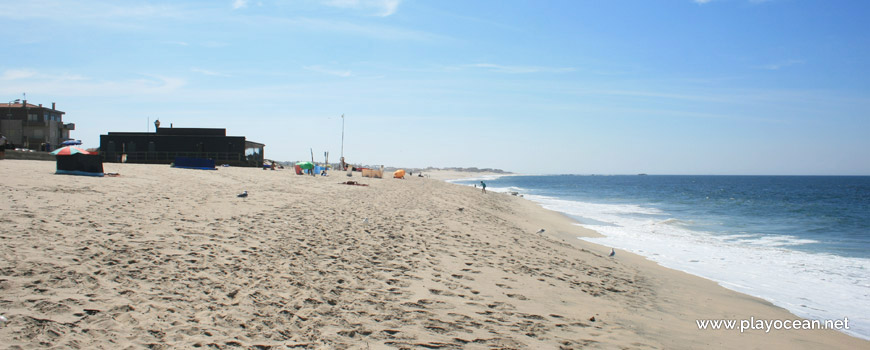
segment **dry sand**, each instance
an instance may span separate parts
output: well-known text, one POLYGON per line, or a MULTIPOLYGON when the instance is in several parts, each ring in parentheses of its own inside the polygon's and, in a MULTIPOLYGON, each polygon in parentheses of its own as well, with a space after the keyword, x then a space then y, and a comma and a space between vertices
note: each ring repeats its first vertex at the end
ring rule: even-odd
POLYGON ((295 176, 291 171, 267 171, 249 168, 222 168, 217 171, 183 170, 161 165, 105 164, 106 171, 120 173, 121 177, 98 178, 54 175, 54 162, 0 160, 0 191, 4 200, 0 220, 0 312, 10 320, 0 327, 0 347, 13 349, 52 348, 135 348, 370 349, 395 348, 478 349, 554 349, 559 348, 702 349, 706 348, 765 349, 868 348, 868 342, 833 331, 698 331, 695 319, 796 319, 793 315, 762 300, 726 290, 712 282, 665 268, 625 252, 608 258, 609 249, 575 239, 580 235, 594 235, 562 216, 520 198, 413 176, 404 180, 352 178, 368 186, 340 185, 348 179, 342 173, 328 177, 295 176), (235 197, 245 189, 251 194, 245 199, 235 197), (543 227, 547 234, 534 234, 543 227))

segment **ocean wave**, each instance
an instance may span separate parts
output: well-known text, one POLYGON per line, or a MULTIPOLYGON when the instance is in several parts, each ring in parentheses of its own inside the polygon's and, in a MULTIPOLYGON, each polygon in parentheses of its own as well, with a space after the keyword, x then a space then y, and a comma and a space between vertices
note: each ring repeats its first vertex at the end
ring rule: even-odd
POLYGON ((804 239, 792 236, 785 236, 779 235, 777 236, 758 236, 748 239, 740 239, 735 242, 741 243, 772 247, 780 247, 795 246, 809 244, 820 243, 818 240, 804 239))
POLYGON ((664 220, 654 223, 656 225, 682 225, 691 224, 691 222, 689 222, 674 218, 669 218, 665 220, 664 220))
POLYGON ((715 281, 727 288, 765 299, 802 317, 813 319, 841 319, 848 316, 852 329, 845 333, 870 340, 870 277, 867 273, 870 259, 844 257, 828 254, 798 251, 788 248, 820 242, 789 235, 765 235, 746 232, 731 234, 703 231, 691 226, 692 221, 672 217, 659 209, 630 204, 610 204, 588 203, 535 195, 525 196, 548 209, 577 217, 591 219, 592 224, 581 222, 581 226, 597 231, 605 237, 580 239, 640 254, 666 267, 683 271, 715 281), (648 215, 663 217, 658 220, 648 215))
POLYGON ((565 213, 571 215, 581 216, 605 222, 611 222, 621 220, 623 216, 630 215, 664 215, 665 213, 659 209, 646 207, 632 204, 603 204, 583 202, 560 199, 552 197, 537 195, 527 195, 526 197, 537 202, 548 209, 565 213))

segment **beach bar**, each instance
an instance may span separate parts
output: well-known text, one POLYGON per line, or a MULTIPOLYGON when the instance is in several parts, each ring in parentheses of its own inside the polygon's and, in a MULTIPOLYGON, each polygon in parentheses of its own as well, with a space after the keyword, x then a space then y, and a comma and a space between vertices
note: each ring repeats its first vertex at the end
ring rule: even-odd
POLYGON ((264 159, 264 144, 246 140, 245 136, 226 136, 226 129, 216 128, 163 128, 158 127, 155 132, 109 132, 105 135, 100 135, 100 152, 103 156, 104 162, 116 162, 162 164, 171 164, 178 157, 211 159, 217 164, 228 164, 232 166, 262 167, 264 159))

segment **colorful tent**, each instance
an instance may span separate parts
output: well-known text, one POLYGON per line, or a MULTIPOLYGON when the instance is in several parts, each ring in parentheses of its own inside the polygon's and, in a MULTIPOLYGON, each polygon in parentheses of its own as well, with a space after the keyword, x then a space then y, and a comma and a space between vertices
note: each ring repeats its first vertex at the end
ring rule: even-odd
POLYGON ((67 147, 60 148, 50 153, 54 155, 66 156, 76 154, 91 154, 91 153, 78 147, 72 146, 65 146, 67 147))
POLYGON ((400 169, 394 172, 394 178, 404 178, 405 174, 405 170, 401 169, 400 169))

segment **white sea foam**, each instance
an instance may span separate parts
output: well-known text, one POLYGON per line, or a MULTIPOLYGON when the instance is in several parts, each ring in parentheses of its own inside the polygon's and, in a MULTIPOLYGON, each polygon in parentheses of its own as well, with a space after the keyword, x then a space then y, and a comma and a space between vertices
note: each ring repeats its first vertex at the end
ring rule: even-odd
POLYGON ((796 251, 787 248, 816 241, 790 236, 757 235, 750 232, 728 235, 692 230, 675 218, 661 219, 653 216, 668 217, 667 213, 657 209, 634 205, 597 204, 563 200, 550 197, 526 195, 544 207, 601 224, 578 224, 604 234, 599 238, 580 238, 588 241, 640 254, 666 267, 683 271, 716 281, 724 287, 765 299, 802 317, 821 320, 850 318, 850 329, 845 333, 870 340, 870 260, 796 251))
POLYGON ((758 237, 750 239, 744 239, 736 240, 737 243, 749 244, 756 245, 774 247, 780 247, 795 246, 805 244, 819 243, 818 241, 807 239, 803 239, 792 236, 787 236, 783 235, 781 236, 776 236, 758 237))
POLYGON ((691 223, 678 219, 672 218, 668 218, 668 219, 657 222, 656 225, 683 225, 691 223))
POLYGON ((517 187, 495 187, 487 186, 487 191, 497 192, 499 193, 522 192, 526 191, 524 189, 517 187))

